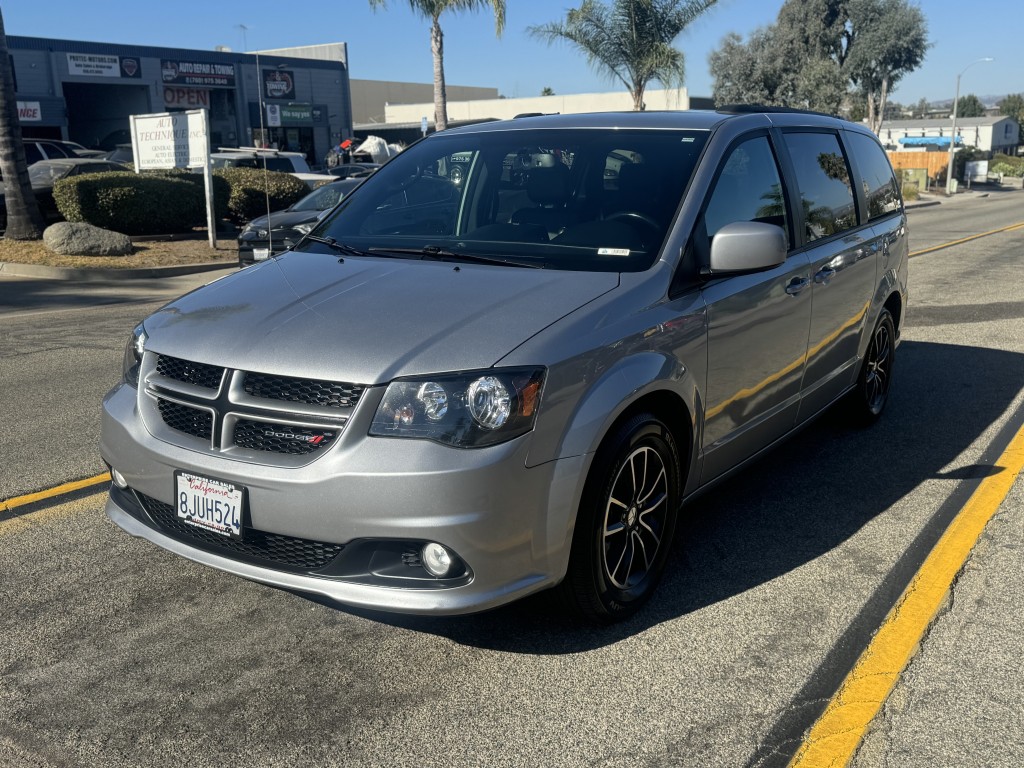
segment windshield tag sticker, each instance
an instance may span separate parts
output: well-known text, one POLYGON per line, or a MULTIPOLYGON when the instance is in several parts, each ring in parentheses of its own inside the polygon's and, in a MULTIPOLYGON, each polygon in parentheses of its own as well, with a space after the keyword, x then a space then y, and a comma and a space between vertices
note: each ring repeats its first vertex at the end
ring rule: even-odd
POLYGON ((598 255, 615 256, 630 256, 630 249, 614 248, 598 248, 598 255))

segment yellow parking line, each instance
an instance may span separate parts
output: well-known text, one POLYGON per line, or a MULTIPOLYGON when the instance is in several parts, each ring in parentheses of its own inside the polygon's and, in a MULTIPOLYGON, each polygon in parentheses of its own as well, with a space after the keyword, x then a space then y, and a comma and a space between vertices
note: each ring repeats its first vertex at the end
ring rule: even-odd
POLYGON ((818 720, 806 735, 800 749, 789 764, 790 768, 846 766, 853 757, 873 719, 878 713, 946 598, 954 580, 961 570, 987 524, 1004 500, 1024 467, 1024 430, 1022 426, 996 463, 997 473, 984 479, 926 559, 818 720))
POLYGON ((909 257, 914 257, 977 239, 998 233, 1015 230, 1024 227, 1024 222, 973 235, 953 241, 937 245, 914 252, 909 253, 909 257))
POLYGON ((110 473, 105 473, 84 479, 63 484, 59 486, 34 493, 16 497, 6 500, 0 501, 0 513, 6 512, 22 506, 53 498, 79 490, 110 481, 110 473))

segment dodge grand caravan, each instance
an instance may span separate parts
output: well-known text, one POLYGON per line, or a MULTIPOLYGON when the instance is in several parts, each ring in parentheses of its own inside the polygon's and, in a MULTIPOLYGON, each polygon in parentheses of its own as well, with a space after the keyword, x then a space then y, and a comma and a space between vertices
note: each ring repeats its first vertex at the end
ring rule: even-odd
POLYGON ((483 610, 553 586, 579 615, 602 622, 628 617, 649 600, 669 557, 674 528, 686 502, 835 404, 866 424, 880 416, 888 398, 907 295, 908 237, 903 203, 888 159, 874 136, 861 126, 812 113, 739 107, 718 112, 628 113, 529 117, 444 131, 414 144, 349 195, 291 250, 170 302, 134 329, 126 346, 122 381, 103 400, 102 454, 113 476, 106 513, 126 531, 193 560, 260 582, 322 595, 339 603, 402 612, 453 614, 483 610))

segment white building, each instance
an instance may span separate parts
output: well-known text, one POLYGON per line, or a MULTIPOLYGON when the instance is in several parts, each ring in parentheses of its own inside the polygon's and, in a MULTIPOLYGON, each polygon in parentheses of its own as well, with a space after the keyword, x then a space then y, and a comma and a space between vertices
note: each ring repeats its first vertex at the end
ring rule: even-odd
MULTIPOLYGON (((957 118, 956 127, 958 138, 957 145, 973 147, 986 151, 1013 154, 1020 141, 1020 127, 1014 118, 1003 116, 987 116, 981 117, 957 118)), ((880 140, 887 148, 899 151, 921 151, 927 148, 920 139, 936 139, 935 145, 948 150, 952 126, 952 118, 938 119, 896 120, 884 122, 878 134, 880 140)))
MULTIPOLYGON (((606 111, 630 111, 634 108, 631 95, 624 90, 611 92, 514 98, 480 99, 461 101, 448 101, 447 108, 449 122, 488 120, 486 119, 510 119, 522 113, 549 113, 571 114, 606 111)), ((432 101, 412 104, 387 104, 385 110, 386 124, 419 124, 423 116, 433 125, 434 105, 432 101)), ((685 110, 690 108, 690 100, 686 88, 659 90, 646 90, 644 99, 647 110, 685 110)))

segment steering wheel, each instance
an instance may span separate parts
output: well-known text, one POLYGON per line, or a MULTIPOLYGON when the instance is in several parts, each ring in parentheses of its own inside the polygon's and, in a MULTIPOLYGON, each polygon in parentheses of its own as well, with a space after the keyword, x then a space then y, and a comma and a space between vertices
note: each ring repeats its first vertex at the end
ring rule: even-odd
POLYGON ((605 217, 604 221, 613 221, 620 220, 629 223, 640 223, 646 226, 652 235, 656 238, 660 237, 662 233, 662 226, 652 217, 646 214, 636 211, 618 211, 605 217))

